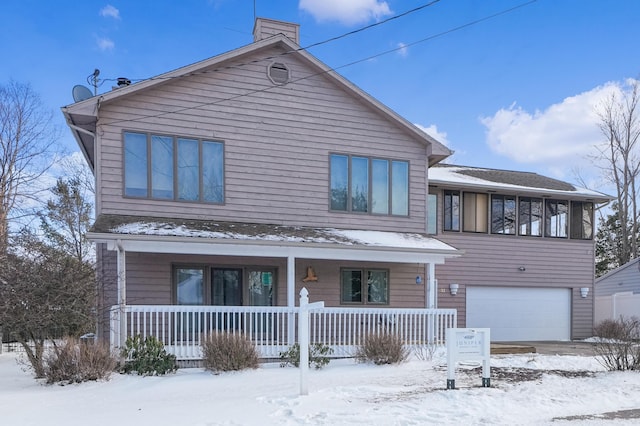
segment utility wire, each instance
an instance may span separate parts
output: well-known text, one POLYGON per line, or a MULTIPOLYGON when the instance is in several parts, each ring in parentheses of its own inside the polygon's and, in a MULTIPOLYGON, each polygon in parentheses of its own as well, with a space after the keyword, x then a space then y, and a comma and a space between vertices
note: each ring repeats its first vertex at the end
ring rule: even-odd
MULTIPOLYGON (((507 14, 536 2, 538 0, 531 0, 529 1, 487 16, 450 29, 401 46, 396 48, 390 49, 371 56, 347 63, 340 66, 312 74, 289 81, 285 85, 291 84, 321 75, 325 74, 363 62, 404 49, 408 47, 429 41, 492 19, 507 14)), ((192 109, 197 109, 233 100, 254 94, 270 91, 282 87, 282 85, 277 85, 249 91, 245 93, 210 102, 188 107, 180 108, 172 111, 166 112, 134 118, 110 121, 102 124, 114 124, 126 122, 133 122, 145 119, 159 117, 165 115, 178 113, 192 109)))
MULTIPOLYGON (((273 60, 283 56, 302 51, 306 51, 311 48, 332 42, 358 33, 380 25, 385 24, 391 21, 408 15, 414 13, 431 6, 441 1, 442 0, 435 0, 386 19, 357 29, 331 38, 302 47, 284 52, 279 54, 254 60, 247 62, 209 70, 169 77, 153 77, 145 79, 131 79, 133 82, 148 81, 179 78, 189 75, 203 74, 217 72, 223 70, 238 68, 255 63, 262 62, 268 60, 273 60)), ((117 81, 117 79, 105 79, 102 81, 117 81)))

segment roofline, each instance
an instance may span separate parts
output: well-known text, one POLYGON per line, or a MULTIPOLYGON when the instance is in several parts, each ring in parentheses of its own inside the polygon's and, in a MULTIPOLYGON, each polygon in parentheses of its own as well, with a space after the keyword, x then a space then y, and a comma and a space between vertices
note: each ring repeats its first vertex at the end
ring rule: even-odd
POLYGON ((480 183, 466 183, 428 178, 428 182, 429 186, 439 186, 460 189, 465 189, 482 190, 482 192, 490 192, 495 188, 494 192, 501 191, 513 192, 520 194, 527 194, 534 195, 540 198, 566 197, 570 198, 579 198, 585 200, 592 201, 598 204, 603 203, 608 203, 616 198, 603 194, 588 194, 581 192, 574 192, 541 188, 537 188, 514 185, 505 185, 495 182, 491 182, 491 185, 480 183))
POLYGON ((429 158, 434 160, 429 165, 434 164, 453 154, 451 150, 431 136, 420 130, 416 126, 351 82, 285 36, 280 34, 251 43, 241 47, 186 66, 159 75, 128 86, 119 88, 61 108, 67 118, 67 123, 73 123, 72 116, 75 110, 98 117, 98 105, 112 102, 117 99, 165 82, 173 78, 185 77, 198 71, 269 46, 280 44, 284 45, 302 57, 325 74, 329 75, 341 86, 360 98, 397 123, 427 145, 430 144, 429 158))
POLYGON ((637 263, 640 262, 640 258, 634 258, 625 264, 618 267, 610 271, 609 271, 604 275, 600 277, 596 278, 594 284, 596 284, 600 281, 606 278, 609 278, 616 275, 618 273, 623 271, 637 263))
POLYGON ((126 251, 160 253, 183 253, 213 255, 267 257, 289 257, 334 260, 345 260, 402 263, 444 263, 445 259, 462 256, 463 251, 453 248, 445 250, 439 249, 400 248, 396 247, 353 245, 342 245, 334 243, 299 243, 287 241, 269 241, 203 238, 197 237, 145 235, 102 233, 87 233, 87 239, 99 243, 106 243, 109 250, 116 250, 118 246, 123 247, 126 251))

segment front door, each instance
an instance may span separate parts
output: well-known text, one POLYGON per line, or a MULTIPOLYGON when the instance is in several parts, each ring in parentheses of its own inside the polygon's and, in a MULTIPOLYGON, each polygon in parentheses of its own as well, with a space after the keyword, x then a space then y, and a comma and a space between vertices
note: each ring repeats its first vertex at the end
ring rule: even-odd
POLYGON ((242 269, 238 268, 227 269, 219 268, 214 268, 212 271, 212 286, 211 291, 212 305, 231 306, 243 306, 242 277, 243 279, 242 269))

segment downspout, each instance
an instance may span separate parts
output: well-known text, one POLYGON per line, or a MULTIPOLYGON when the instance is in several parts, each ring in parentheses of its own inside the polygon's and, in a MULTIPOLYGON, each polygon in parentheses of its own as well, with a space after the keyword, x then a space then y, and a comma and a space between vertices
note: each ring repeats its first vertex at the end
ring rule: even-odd
POLYGON ((126 319, 126 264, 125 251, 122 245, 122 240, 116 240, 117 256, 117 294, 119 309, 119 315, 120 319, 119 323, 119 341, 120 347, 124 347, 126 339, 127 322, 126 319))

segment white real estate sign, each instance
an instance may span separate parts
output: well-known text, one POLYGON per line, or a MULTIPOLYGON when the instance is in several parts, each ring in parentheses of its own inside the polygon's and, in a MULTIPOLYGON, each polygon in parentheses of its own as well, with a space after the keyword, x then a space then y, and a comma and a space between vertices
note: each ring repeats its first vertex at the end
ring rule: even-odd
POLYGON ((455 389, 455 370, 457 362, 462 361, 482 361, 482 387, 490 387, 490 328, 448 328, 446 332, 447 358, 447 389, 455 389))

